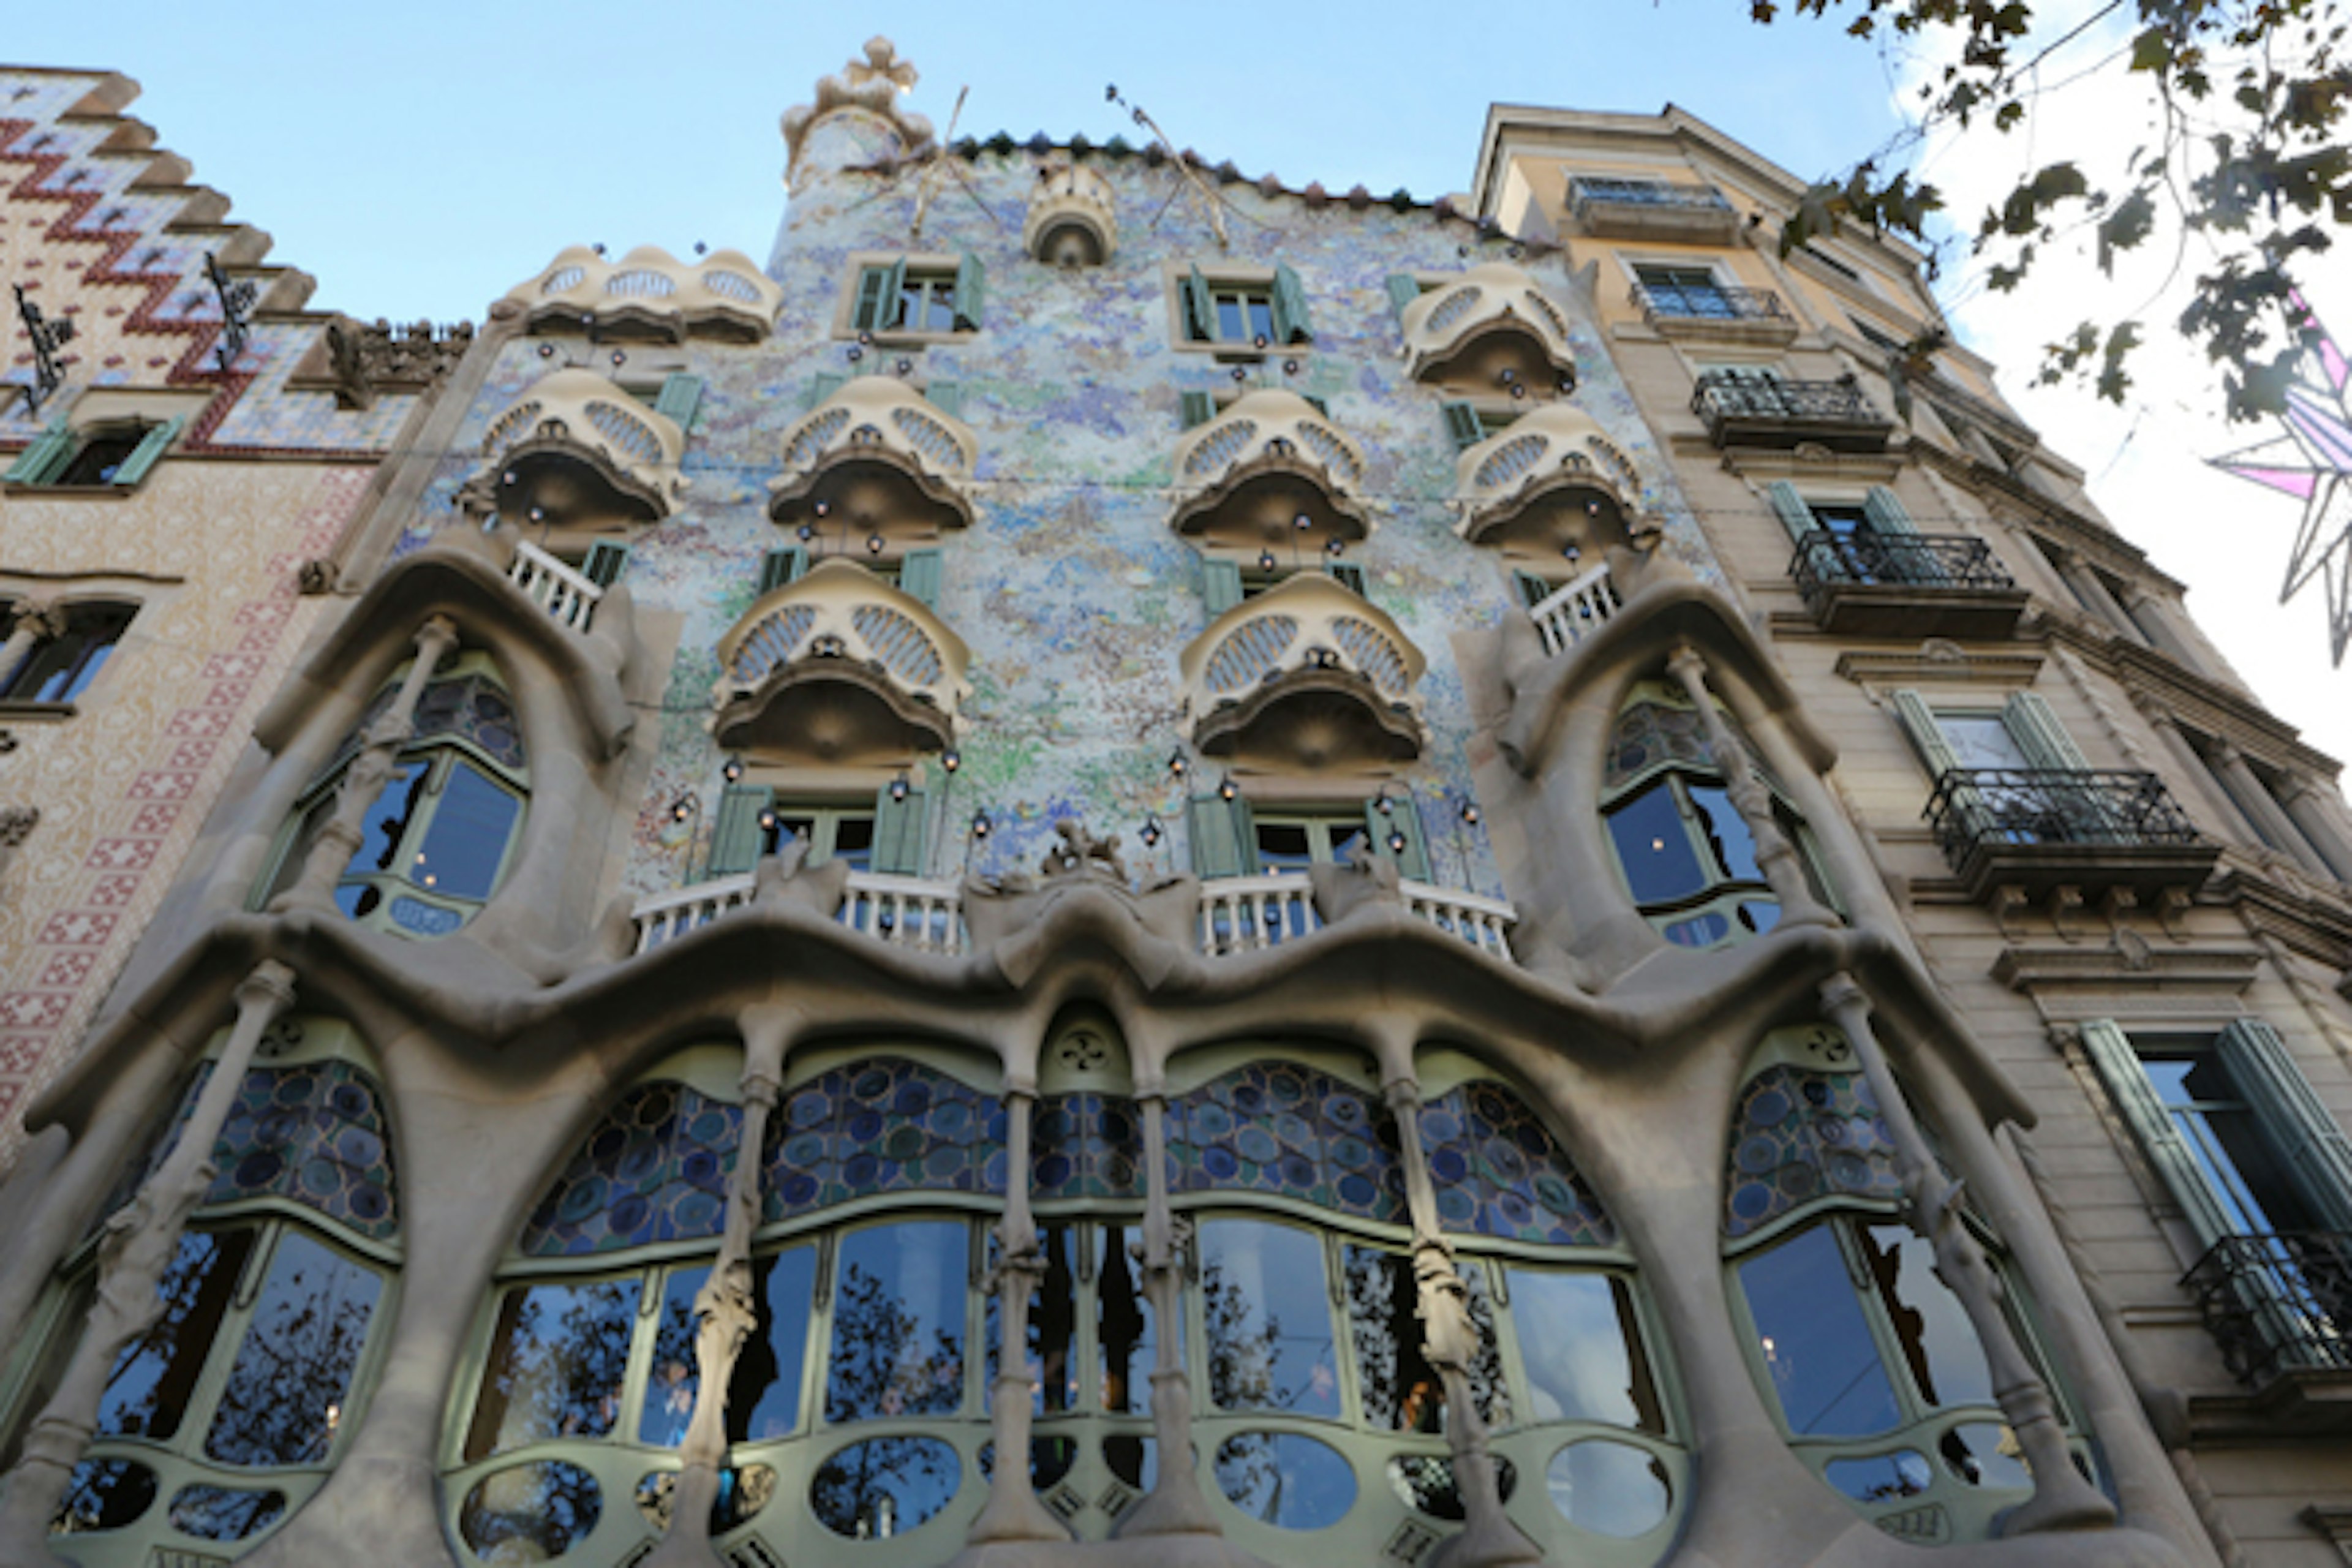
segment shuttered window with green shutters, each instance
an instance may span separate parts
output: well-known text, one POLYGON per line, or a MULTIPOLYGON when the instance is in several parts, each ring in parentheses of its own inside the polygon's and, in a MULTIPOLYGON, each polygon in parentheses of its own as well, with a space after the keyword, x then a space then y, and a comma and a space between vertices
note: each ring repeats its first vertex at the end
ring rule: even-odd
POLYGON ((845 384, 849 377, 837 373, 819 373, 811 378, 810 387, 805 405, 806 409, 814 410, 828 400, 845 384))
POLYGON ((944 380, 927 382, 923 389, 923 395, 934 407, 952 417, 961 418, 963 409, 965 389, 961 382, 944 380))
POLYGON ((906 268, 902 259, 861 268, 853 306, 851 325, 856 331, 880 331, 895 329, 899 324, 901 295, 906 268))
POLYGON ((806 571, 808 556, 804 546, 793 545, 772 548, 763 556, 757 592, 762 595, 798 581, 806 571))
POLYGON ((1402 879, 1427 883, 1433 879, 1423 824, 1416 800, 1411 795, 1391 793, 1374 796, 1364 804, 1364 820, 1374 854, 1395 863, 1402 879))
POLYGON ((1204 557, 1201 563, 1202 596, 1209 616, 1213 619, 1241 604, 1247 595, 1240 566, 1233 561, 1204 557))
POLYGON ((1313 336, 1306 292, 1297 273, 1286 263, 1278 263, 1276 268, 1271 294, 1276 342, 1286 344, 1312 343, 1313 336))
POLYGON ((1368 587, 1365 571, 1360 563, 1332 561, 1326 563, 1324 569, 1326 574, 1360 597, 1368 597, 1368 587))
POLYGON ((4 475, 7 482, 22 485, 68 488, 134 487, 143 482, 185 427, 185 417, 176 416, 160 423, 143 426, 110 425, 77 431, 65 419, 56 422, 17 457, 4 475))
POLYGON ((1401 322, 1407 309, 1419 298, 1423 291, 1421 284, 1411 276, 1401 274, 1390 274, 1385 280, 1386 292, 1392 310, 1401 322))
POLYGON ((1450 401, 1441 405, 1440 410, 1447 434, 1458 451, 1465 450, 1484 441, 1488 434, 1478 410, 1468 402, 1450 401))
POLYGON ((942 581, 943 557, 940 549, 929 548, 906 552, 900 562, 898 583, 900 591, 928 605, 936 608, 942 581))
POLYGON ((1307 298, 1301 278, 1286 264, 1278 264, 1270 281, 1212 279, 1193 265, 1180 280, 1180 317, 1185 341, 1254 349, 1312 343, 1314 337, 1307 298))
POLYGON ((628 544, 607 540, 599 540, 593 542, 583 563, 581 574, 601 588, 609 588, 619 577, 625 567, 629 554, 628 544))
POLYGON ((40 485, 48 483, 66 465, 75 450, 75 434, 66 418, 58 418, 18 455, 3 477, 8 484, 40 485))
POLYGON ((1198 390, 1186 390, 1180 393, 1180 421, 1182 428, 1191 429, 1208 423, 1217 416, 1217 405, 1213 393, 1198 390))
POLYGON ((710 878, 730 876, 751 870, 763 853, 774 800, 774 791, 765 786, 734 784, 723 787, 711 832, 706 873, 710 878))
POLYGON ((690 434, 703 393, 704 384, 700 376, 677 373, 666 378, 654 405, 656 411, 676 422, 682 434, 690 434))
POLYGON ((925 876, 928 821, 928 790, 921 784, 909 783, 902 791, 894 783, 877 793, 875 809, 875 826, 871 868, 877 873, 912 877, 925 876))
POLYGON ((960 257, 954 278, 951 310, 953 325, 958 331, 977 331, 982 325, 984 300, 984 268, 977 255, 967 252, 960 257))
POLYGON ((1192 797, 1188 806, 1188 829, 1193 873, 1203 879, 1250 875, 1257 871, 1256 833, 1249 803, 1237 794, 1228 802, 1214 791, 1192 797))

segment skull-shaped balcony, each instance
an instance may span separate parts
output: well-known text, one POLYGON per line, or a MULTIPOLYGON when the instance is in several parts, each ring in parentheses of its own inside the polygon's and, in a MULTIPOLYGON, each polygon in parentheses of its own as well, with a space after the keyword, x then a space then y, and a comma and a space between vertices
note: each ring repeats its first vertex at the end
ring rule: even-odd
POLYGON ((573 246, 563 250, 540 276, 514 289, 494 310, 494 316, 522 316, 526 331, 537 332, 583 331, 593 340, 681 342, 690 336, 753 343, 766 339, 781 305, 782 290, 743 253, 727 248, 684 263, 656 246, 640 246, 614 263, 587 246, 573 246))
POLYGON ((967 489, 976 465, 977 443, 969 428, 894 376, 870 375, 853 379, 784 432, 782 475, 771 483, 771 519, 806 540, 838 539, 856 548, 883 548, 895 554, 971 525, 974 513, 967 489))
POLYGON ((1537 389, 1573 390, 1578 376, 1566 317, 1521 268, 1507 263, 1493 263, 1470 269, 1454 280, 1423 292, 1404 308, 1402 320, 1408 374, 1417 381, 1496 389, 1513 396, 1537 389))
POLYGON ((1195 745, 1203 755, 1234 764, 1286 772, 1370 768, 1413 761, 1427 742, 1416 687, 1424 658, 1385 613, 1325 574, 1295 574, 1218 616, 1181 655, 1186 701, 1195 745))
POLYGON ((1174 482, 1181 497, 1170 522, 1178 533, 1203 546, 1252 556, 1269 550, 1283 555, 1340 551, 1368 536, 1371 526, 1357 493, 1367 471, 1363 452, 1303 397, 1282 390, 1261 390, 1239 398, 1216 417, 1187 433, 1174 453, 1174 482))
POLYGON ((788 765, 902 765, 917 754, 947 749, 955 742, 960 704, 969 695, 966 645, 925 605, 849 559, 836 558, 819 563, 797 581, 762 595, 721 638, 717 650, 722 673, 714 691, 716 737, 720 746, 788 765))
POLYGON ((1641 479, 1629 458, 1586 413, 1566 404, 1549 404, 1517 419, 1460 455, 1453 503, 1456 510, 1455 531, 1468 543, 1499 548, 1507 557, 1548 564, 1591 554, 1612 545, 1637 542, 1655 531, 1655 522, 1641 510, 1641 479))
POLYGON ((571 531, 604 531, 658 521, 669 515, 688 483, 678 471, 686 438, 675 421, 643 404, 594 371, 573 367, 554 372, 531 386, 491 423, 480 448, 485 463, 467 487, 468 502, 540 537, 571 531))

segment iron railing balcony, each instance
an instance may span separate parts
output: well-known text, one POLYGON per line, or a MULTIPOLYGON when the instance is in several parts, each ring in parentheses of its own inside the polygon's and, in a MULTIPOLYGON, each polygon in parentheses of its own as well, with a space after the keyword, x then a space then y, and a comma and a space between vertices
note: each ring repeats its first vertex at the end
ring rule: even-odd
POLYGON ((1569 182, 1570 208, 1576 224, 1595 236, 1666 238, 1727 243, 1737 236, 1739 212, 1714 189, 1702 185, 1652 179, 1576 176, 1569 182))
POLYGON ((1797 324, 1774 290, 1717 284, 1634 284, 1630 291, 1631 302, 1643 310, 1646 322, 1655 330, 1675 321, 1761 322, 1784 325, 1792 334, 1797 324))
POLYGON ((2200 836, 2158 774, 2139 771, 1954 768, 1940 773, 1925 812, 1938 844, 1970 898, 1980 898, 1996 887, 2014 889, 2031 898, 2067 886, 2095 899, 2107 889, 2124 888, 2137 893, 2200 884, 2219 856, 2219 846, 2200 836))
POLYGON ((1689 407, 1705 422, 1710 438, 1718 445, 1790 446, 1810 442, 1842 451, 1883 451, 1893 426, 1850 376, 1828 381, 1789 380, 1771 375, 1717 370, 1699 374, 1689 407))
POLYGON ((2233 1376, 2256 1388, 2286 1373, 2352 1371, 2352 1237, 2328 1231, 2226 1237, 2219 1240, 2184 1277, 2182 1283, 2195 1294, 2205 1325, 2233 1376))
POLYGON ((2031 598, 2003 569, 1986 541, 1969 535, 1844 532, 1820 528, 1801 538, 1790 563, 1790 574, 1818 625, 1839 635, 1902 637, 1908 641, 1935 636, 1969 641, 2011 636, 2031 598))

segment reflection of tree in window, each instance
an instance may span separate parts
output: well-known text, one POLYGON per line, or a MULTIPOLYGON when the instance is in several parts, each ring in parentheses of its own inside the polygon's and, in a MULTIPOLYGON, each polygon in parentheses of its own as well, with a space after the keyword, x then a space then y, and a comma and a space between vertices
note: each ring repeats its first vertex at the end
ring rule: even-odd
POLYGON ((1278 1409, 1295 1414, 1336 1416, 1341 1412, 1320 1240, 1297 1227, 1251 1220, 1216 1219, 1201 1226, 1201 1276, 1209 1348, 1211 1396, 1222 1409, 1278 1409))

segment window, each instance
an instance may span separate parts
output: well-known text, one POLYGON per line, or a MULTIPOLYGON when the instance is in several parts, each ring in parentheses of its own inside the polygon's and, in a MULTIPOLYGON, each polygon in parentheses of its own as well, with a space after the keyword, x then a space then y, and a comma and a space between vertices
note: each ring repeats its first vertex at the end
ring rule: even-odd
POLYGON ((1449 401, 1440 405, 1440 412, 1448 436, 1458 451, 1466 450, 1492 437, 1517 421, 1524 410, 1516 405, 1499 407, 1485 406, 1464 401, 1449 401))
POLYGON ((2116 841, 2125 825, 2115 818, 2089 763, 2044 700, 2030 690, 2014 693, 1997 710, 1932 707, 1919 692, 1905 689, 1892 693, 1895 711, 1938 788, 1972 835, 2014 844, 2116 841))
POLYGON ((1188 811, 1195 875, 1206 878, 1300 873, 1312 863, 1343 864, 1360 838, 1375 856, 1393 860, 1405 879, 1427 882, 1432 876, 1428 847, 1417 803, 1402 789, 1389 789, 1367 801, 1342 805, 1255 807, 1237 792, 1229 801, 1217 790, 1193 798, 1188 811))
MULTIPOLYGON (((417 704, 413 732, 362 822, 362 840, 342 872, 332 897, 347 916, 404 935, 443 936, 465 924, 496 889, 518 837, 530 784, 518 716, 481 655, 457 659, 450 673, 427 684, 417 704)), ((334 815, 341 789, 370 722, 392 702, 397 679, 376 696, 327 768, 303 793, 275 871, 258 901, 263 904, 296 883, 321 829, 334 815)))
POLYGON ((850 801, 780 797, 777 790, 765 785, 732 784, 722 795, 712 834, 707 875, 714 877, 749 872, 761 857, 777 852, 797 834, 808 840, 806 864, 812 867, 840 859, 855 871, 908 877, 925 876, 929 820, 928 790, 921 783, 894 780, 868 798, 850 801))
POLYGON ((183 416, 155 423, 110 421, 78 429, 62 417, 20 453, 3 477, 8 483, 48 488, 97 489, 135 487, 143 481, 186 425, 183 416))
POLYGON ((1741 314, 1734 297, 1723 286, 1710 267, 1653 264, 1636 264, 1633 269, 1650 308, 1662 314, 1681 317, 1730 319, 1741 314))
POLYGON ((14 668, 0 673, 0 701, 22 703, 68 703, 75 700, 89 688, 117 647, 137 612, 137 606, 126 604, 91 602, 61 606, 63 631, 34 640, 14 668))
POLYGON ((855 280, 849 325, 855 331, 931 336, 977 332, 982 325, 985 271, 977 256, 967 253, 950 261, 903 258, 863 267, 855 280))
POLYGON ((1767 499, 1797 550, 1799 570, 1840 582, 1861 584, 1927 584, 1946 582, 1948 575, 1939 556, 1921 543, 1921 535, 1896 494, 1885 486, 1871 486, 1860 500, 1807 498, 1784 480, 1768 486, 1767 499))
POLYGON ((1318 557, 1304 564, 1285 562, 1269 549, 1249 563, 1203 556, 1201 564, 1203 602, 1212 619, 1300 573, 1319 570, 1360 596, 1368 596, 1367 580, 1362 565, 1326 556, 1318 557))
POLYGON ((1181 320, 1185 342, 1245 349, 1307 343, 1313 341, 1305 292, 1297 274, 1286 264, 1277 264, 1270 279, 1211 279, 1195 265, 1181 280, 1181 320))

